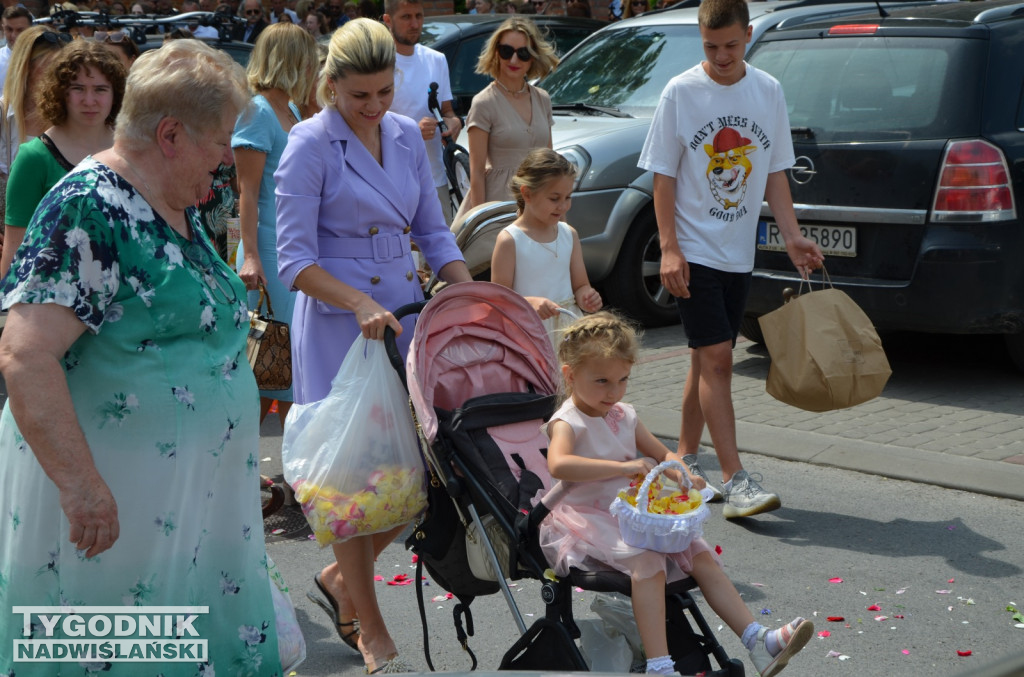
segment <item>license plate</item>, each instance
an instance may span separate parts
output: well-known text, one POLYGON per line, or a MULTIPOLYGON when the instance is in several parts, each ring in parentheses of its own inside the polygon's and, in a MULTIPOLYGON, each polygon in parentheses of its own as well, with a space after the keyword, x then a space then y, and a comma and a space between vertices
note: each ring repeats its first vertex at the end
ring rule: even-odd
MULTIPOLYGON (((856 257, 857 253, 857 239, 856 228, 847 226, 831 226, 799 225, 804 236, 816 242, 820 247, 824 255, 829 256, 856 257)), ((767 251, 786 251, 784 242, 776 222, 759 221, 758 226, 757 249, 767 251)))

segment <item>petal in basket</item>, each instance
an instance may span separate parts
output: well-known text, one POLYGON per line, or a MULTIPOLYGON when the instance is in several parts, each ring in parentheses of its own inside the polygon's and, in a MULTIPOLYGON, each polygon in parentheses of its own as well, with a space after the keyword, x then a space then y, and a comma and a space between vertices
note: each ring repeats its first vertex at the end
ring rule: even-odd
POLYGON ((611 504, 609 512, 618 519, 622 539, 627 545, 663 553, 673 553, 685 551, 695 539, 701 537, 703 525, 710 512, 699 493, 691 490, 691 483, 683 465, 677 461, 669 460, 661 463, 650 471, 636 494, 636 506, 631 503, 628 496, 621 494, 611 504), (681 471, 687 496, 687 500, 675 500, 655 497, 655 501, 664 505, 673 505, 688 511, 677 514, 650 512, 650 489, 662 473, 673 468, 681 471))

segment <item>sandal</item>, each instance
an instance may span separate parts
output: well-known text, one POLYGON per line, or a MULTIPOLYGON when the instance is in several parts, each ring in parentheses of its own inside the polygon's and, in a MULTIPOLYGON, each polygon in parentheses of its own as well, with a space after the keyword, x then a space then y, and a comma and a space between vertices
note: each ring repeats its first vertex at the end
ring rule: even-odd
POLYGON ((365 673, 370 675, 375 674, 382 674, 405 673, 413 672, 413 668, 400 659, 397 654, 371 671, 368 667, 364 667, 365 673))
POLYGON ((359 632, 359 623, 357 618, 347 622, 340 622, 339 617, 338 601, 333 597, 322 582, 318 572, 314 577, 314 582, 327 601, 307 592, 307 597, 313 602, 322 608, 331 618, 342 641, 354 650, 359 651, 357 643, 359 632), (346 628, 353 628, 346 633, 346 628))

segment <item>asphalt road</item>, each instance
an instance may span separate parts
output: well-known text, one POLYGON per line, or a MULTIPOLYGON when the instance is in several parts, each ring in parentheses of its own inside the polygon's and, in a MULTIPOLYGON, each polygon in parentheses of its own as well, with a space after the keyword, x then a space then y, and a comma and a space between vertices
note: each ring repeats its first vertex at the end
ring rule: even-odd
MULTIPOLYGON (((704 530, 708 542, 722 547, 722 563, 756 617, 775 627, 799 614, 814 620, 817 631, 829 631, 830 637, 815 638, 784 672, 792 677, 831 675, 881 676, 958 675, 1024 648, 1024 628, 1016 628, 1008 604, 1024 609, 1024 552, 1020 530, 1024 507, 1019 502, 765 457, 749 460, 782 496, 784 508, 770 514, 740 521, 725 521, 716 505, 704 530), (827 622, 828 616, 843 616, 844 622, 827 622)), ((268 550, 288 580, 307 642, 308 656, 297 675, 361 675, 360 657, 339 641, 324 613, 305 598, 315 572, 330 560, 330 551, 321 551, 300 531, 290 534, 269 535, 268 550)), ((410 555, 396 542, 379 559, 378 571, 386 580, 375 583, 383 611, 404 658, 423 671, 422 636, 413 587, 386 584, 397 574, 413 575, 410 555)), ((519 634, 500 594, 474 601, 475 636, 469 642, 483 669, 494 669, 519 634)), ((434 667, 444 671, 468 670, 470 662, 455 640, 451 620, 452 600, 426 604, 434 667)), ((526 580, 515 587, 514 597, 528 623, 543 611, 538 584, 526 580)), ((726 627, 716 633, 730 655, 743 659, 749 675, 753 669, 737 638, 726 627)), ((590 593, 577 592, 576 617, 592 617, 590 593)), ((714 630, 722 624, 702 600, 698 601, 714 630)), ((277 528, 284 528, 297 511, 287 508, 277 528)), ((426 592, 428 600, 444 592, 433 585, 426 592)))

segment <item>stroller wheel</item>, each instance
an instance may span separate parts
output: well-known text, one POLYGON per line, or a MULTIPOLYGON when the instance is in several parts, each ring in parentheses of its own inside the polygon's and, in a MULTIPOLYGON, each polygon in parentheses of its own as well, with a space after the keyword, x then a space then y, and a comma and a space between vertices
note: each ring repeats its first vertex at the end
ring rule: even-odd
POLYGON ((284 489, 276 484, 268 477, 260 475, 260 486, 262 509, 262 517, 265 519, 279 510, 284 505, 285 499, 285 493, 284 489))

